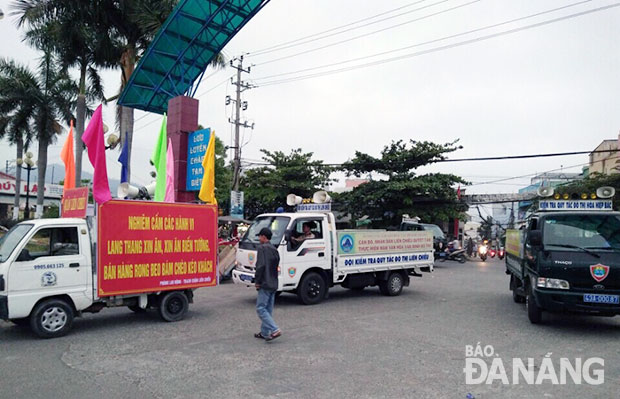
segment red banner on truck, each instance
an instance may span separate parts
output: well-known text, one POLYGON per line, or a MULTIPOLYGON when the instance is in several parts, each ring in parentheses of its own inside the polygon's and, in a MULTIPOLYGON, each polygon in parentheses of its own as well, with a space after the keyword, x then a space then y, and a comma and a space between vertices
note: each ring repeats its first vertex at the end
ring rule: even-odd
POLYGON ((189 204, 118 200, 111 200, 100 206, 98 210, 97 265, 98 295, 101 297, 146 292, 152 292, 212 286, 217 284, 216 265, 218 247, 217 234, 217 206, 189 204))

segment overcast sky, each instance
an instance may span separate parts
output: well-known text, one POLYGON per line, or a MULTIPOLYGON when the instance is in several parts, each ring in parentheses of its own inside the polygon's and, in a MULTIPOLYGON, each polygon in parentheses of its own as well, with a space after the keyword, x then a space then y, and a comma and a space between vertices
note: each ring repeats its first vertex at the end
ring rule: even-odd
MULTIPOLYGON (((255 129, 244 131, 243 160, 260 160, 262 148, 287 152, 299 147, 328 163, 340 163, 354 156, 356 150, 377 156, 391 140, 429 140, 442 143, 459 139, 463 148, 449 156, 455 158, 593 150, 602 140, 615 138, 620 128, 619 96, 620 88, 620 6, 507 34, 499 33, 618 3, 610 1, 496 0, 361 1, 357 0, 271 0, 223 50, 229 58, 248 52, 245 65, 254 64, 251 73, 242 78, 260 86, 243 94, 250 105, 243 118, 255 123, 255 129), (281 80, 407 55, 399 60, 291 82, 281 80), (366 21, 306 39, 300 45, 256 55, 257 51, 365 19, 366 21), (572 4, 576 6, 445 40, 436 40, 572 4), (337 63, 361 57, 369 58, 294 74, 285 73, 337 63), (308 51, 359 36, 364 36, 315 51, 308 51), (498 33, 496 37, 485 40, 471 40, 498 33), (473 43, 449 47, 465 40, 473 43), (409 49, 375 55, 405 47, 409 49), (341 34, 334 34, 350 28, 357 28, 341 34), (399 14, 404 15, 372 23, 399 14)), ((468 193, 514 192, 529 183, 529 178, 505 181, 500 184, 482 185, 476 183, 558 169, 577 173, 589 158, 585 155, 556 158, 482 162, 443 163, 424 168, 420 171, 456 173, 474 184, 468 193)), ((200 124, 212 128, 227 145, 232 145, 232 126, 227 122, 233 108, 225 105, 225 96, 235 94, 228 78, 235 72, 230 68, 212 75, 208 70, 196 94, 200 101, 200 124)), ((161 116, 136 112, 132 177, 137 185, 150 182, 148 161, 160 126, 161 116)), ((17 30, 12 16, 0 20, 0 54, 31 64, 38 55, 20 42, 22 33, 17 30)), ((106 94, 111 95, 118 91, 119 71, 104 72, 106 94)), ((118 153, 108 154, 109 175, 119 176, 118 153)), ((64 139, 63 135, 50 150, 50 162, 57 159, 64 139)), ((103 118, 109 126, 114 126, 114 108, 106 107, 103 118)), ((14 159, 14 149, 1 146, 0 160, 14 159)), ((0 0, 0 7, 7 15, 9 1, 0 0)), ((85 156, 85 169, 91 169, 85 156)))

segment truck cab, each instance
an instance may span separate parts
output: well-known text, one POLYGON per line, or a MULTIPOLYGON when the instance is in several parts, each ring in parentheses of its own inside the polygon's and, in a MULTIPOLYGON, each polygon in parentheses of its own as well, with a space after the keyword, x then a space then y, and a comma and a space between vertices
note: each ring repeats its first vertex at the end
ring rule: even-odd
MULTIPOLYGON (((15 225, 0 241, 0 318, 26 324, 32 311, 37 309, 44 300, 61 300, 76 310, 87 308, 93 301, 93 261, 89 231, 86 221, 82 219, 65 218, 33 220, 15 225)), ((61 326, 62 319, 68 317, 66 309, 61 306, 48 308, 49 315, 47 327, 53 331, 56 326, 61 326)))
POLYGON ((263 228, 269 228, 272 232, 271 242, 278 250, 280 257, 280 264, 284 266, 284 270, 279 270, 279 284, 278 291, 292 291, 298 286, 303 275, 309 271, 319 274, 324 280, 323 285, 331 280, 332 256, 332 247, 334 242, 335 226, 335 220, 332 213, 276 213, 259 215, 239 243, 236 260, 237 268, 232 272, 234 282, 250 285, 254 277, 257 248, 259 244, 257 234, 263 228), (301 239, 304 232, 304 224, 311 226, 310 230, 312 234, 311 238, 301 239))
POLYGON ((507 240, 507 256, 506 261, 507 273, 511 275, 510 287, 516 302, 526 302, 529 320, 533 323, 541 322, 542 311, 557 312, 572 312, 606 316, 620 315, 620 212, 576 210, 565 210, 561 212, 537 212, 531 216, 525 228, 508 232, 507 240))

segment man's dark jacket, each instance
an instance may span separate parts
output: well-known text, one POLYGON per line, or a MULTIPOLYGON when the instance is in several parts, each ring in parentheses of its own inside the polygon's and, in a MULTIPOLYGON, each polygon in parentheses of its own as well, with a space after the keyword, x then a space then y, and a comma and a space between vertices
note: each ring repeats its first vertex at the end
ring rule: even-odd
POLYGON ((256 272, 255 277, 255 283, 260 285, 260 288, 270 291, 276 291, 278 287, 278 272, 277 270, 280 258, 276 248, 271 243, 259 244, 257 252, 256 272))

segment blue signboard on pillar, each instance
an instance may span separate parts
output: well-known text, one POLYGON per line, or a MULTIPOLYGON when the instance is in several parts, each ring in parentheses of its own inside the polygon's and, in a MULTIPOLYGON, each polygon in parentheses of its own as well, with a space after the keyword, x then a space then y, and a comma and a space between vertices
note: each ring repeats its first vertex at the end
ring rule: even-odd
POLYGON ((196 131, 189 134, 188 139, 187 166, 186 191, 200 191, 204 171, 202 166, 202 162, 206 152, 210 135, 210 128, 196 131))

